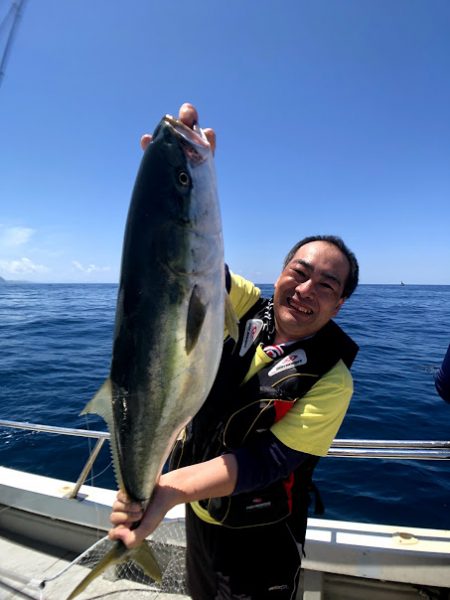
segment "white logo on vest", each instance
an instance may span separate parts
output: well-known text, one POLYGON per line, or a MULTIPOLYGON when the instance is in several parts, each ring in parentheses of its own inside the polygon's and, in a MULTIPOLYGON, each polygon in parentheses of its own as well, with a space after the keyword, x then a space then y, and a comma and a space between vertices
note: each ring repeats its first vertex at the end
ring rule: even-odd
POLYGON ((301 366, 307 363, 307 357, 305 352, 303 349, 299 349, 286 356, 273 367, 268 373, 269 376, 272 376, 281 372, 297 366, 301 366))
POLYGON ((249 319, 246 323, 243 339, 239 354, 242 357, 247 352, 259 335, 262 329, 263 325, 263 321, 260 319, 249 319))

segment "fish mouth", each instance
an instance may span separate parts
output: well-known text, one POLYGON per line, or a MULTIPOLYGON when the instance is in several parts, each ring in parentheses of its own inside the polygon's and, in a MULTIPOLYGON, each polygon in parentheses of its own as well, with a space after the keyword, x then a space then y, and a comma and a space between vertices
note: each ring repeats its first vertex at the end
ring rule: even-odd
POLYGON ((292 297, 288 297, 287 299, 287 303, 289 307, 290 308, 296 312, 306 316, 310 316, 314 314, 314 312, 312 309, 297 301, 292 297))
POLYGON ((191 128, 186 125, 183 122, 168 114, 164 116, 163 120, 175 130, 175 132, 185 140, 190 143, 205 149, 209 149, 210 145, 202 129, 196 124, 191 128))

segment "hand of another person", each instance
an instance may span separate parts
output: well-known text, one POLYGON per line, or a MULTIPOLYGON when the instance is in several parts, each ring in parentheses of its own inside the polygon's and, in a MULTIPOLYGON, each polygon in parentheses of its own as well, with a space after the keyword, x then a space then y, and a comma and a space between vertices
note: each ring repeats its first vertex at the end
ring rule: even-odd
MULTIPOLYGON (((189 103, 185 103, 180 107, 179 112, 178 119, 187 126, 191 128, 198 124, 198 113, 195 107, 189 103)), ((216 142, 216 136, 214 130, 206 127, 203 131, 212 149, 213 153, 215 152, 216 142)), ((153 138, 150 134, 144 134, 141 138, 141 146, 143 150, 145 150, 153 138)))

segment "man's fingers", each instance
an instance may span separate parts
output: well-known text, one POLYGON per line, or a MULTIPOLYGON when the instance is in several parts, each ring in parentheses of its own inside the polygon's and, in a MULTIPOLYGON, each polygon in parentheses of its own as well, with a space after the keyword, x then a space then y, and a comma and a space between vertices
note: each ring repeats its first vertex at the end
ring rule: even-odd
POLYGON ((110 522, 115 526, 122 526, 131 527, 135 522, 140 520, 141 517, 125 512, 116 511, 110 514, 110 522))
POLYGON ((116 498, 113 504, 113 508, 117 507, 120 511, 122 509, 134 511, 137 510, 142 510, 142 506, 140 502, 131 500, 124 491, 119 491, 116 496, 116 498))
POLYGON ((180 108, 179 113, 179 120, 183 122, 186 125, 191 128, 198 123, 198 112, 192 104, 188 103, 184 103, 180 108))
POLYGON ((144 150, 144 152, 152 140, 152 135, 148 134, 144 134, 141 138, 140 143, 142 150, 144 150))
POLYGON ((116 501, 119 501, 125 503, 130 503, 131 501, 130 497, 127 494, 123 489, 119 489, 116 495, 116 501))
MULTIPOLYGON (((191 128, 198 124, 198 113, 195 107, 189 103, 184 103, 180 108, 178 118, 182 122, 187 126, 191 128)), ((209 128, 205 128, 203 131, 210 145, 214 154, 216 145, 216 135, 213 129, 209 128)), ((152 140, 152 135, 148 134, 144 134, 141 138, 140 143, 142 149, 144 152, 152 140)))
POLYGON ((143 513, 142 507, 140 503, 131 501, 124 491, 120 491, 117 495, 116 499, 113 504, 110 519, 114 525, 125 524, 130 525, 142 519, 143 513))
POLYGON ((135 516, 142 517, 143 513, 142 507, 136 503, 124 503, 120 501, 115 501, 112 507, 113 512, 122 512, 129 515, 135 516))
POLYGON ((120 540, 129 548, 137 546, 142 540, 137 538, 135 532, 124 526, 118 526, 109 531, 108 535, 109 539, 114 540, 120 540))
POLYGON ((216 145, 216 135, 214 130, 210 128, 204 128, 203 131, 211 147, 213 154, 215 153, 216 145))

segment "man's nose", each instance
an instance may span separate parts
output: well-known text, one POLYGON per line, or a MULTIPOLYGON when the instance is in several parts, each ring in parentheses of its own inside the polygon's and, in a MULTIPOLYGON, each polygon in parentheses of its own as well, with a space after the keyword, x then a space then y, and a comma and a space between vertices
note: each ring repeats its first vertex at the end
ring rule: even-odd
POLYGON ((315 295, 315 285, 311 278, 306 280, 298 284, 295 289, 298 294, 304 297, 310 297, 314 295, 315 295))

